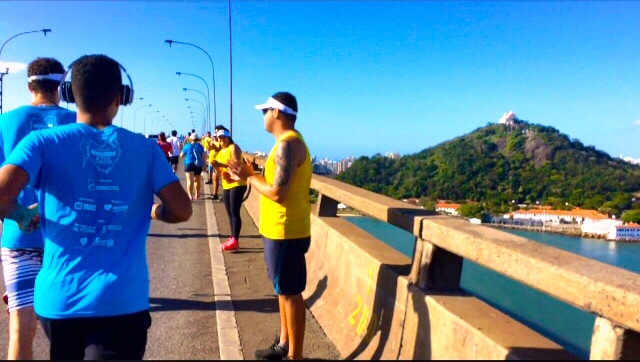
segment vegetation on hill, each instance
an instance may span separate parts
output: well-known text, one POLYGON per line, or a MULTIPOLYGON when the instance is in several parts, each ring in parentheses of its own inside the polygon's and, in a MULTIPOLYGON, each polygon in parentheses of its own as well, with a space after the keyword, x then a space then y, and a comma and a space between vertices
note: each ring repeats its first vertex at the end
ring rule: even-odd
POLYGON ((619 215, 622 211, 633 208, 633 195, 640 190, 640 167, 618 158, 614 158, 592 146, 585 146, 579 140, 570 138, 552 127, 516 120, 514 125, 492 124, 477 129, 472 132, 414 154, 392 159, 378 154, 371 157, 360 157, 346 170, 335 178, 341 181, 398 199, 407 198, 420 198, 422 204, 430 209, 438 198, 461 203, 472 201, 479 202, 488 213, 499 213, 511 210, 520 203, 550 205, 557 209, 569 209, 573 206, 619 215))

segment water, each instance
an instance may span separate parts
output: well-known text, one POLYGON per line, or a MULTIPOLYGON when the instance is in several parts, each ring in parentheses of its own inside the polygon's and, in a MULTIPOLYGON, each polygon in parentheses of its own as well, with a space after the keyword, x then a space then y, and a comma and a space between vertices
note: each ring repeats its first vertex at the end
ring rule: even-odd
MULTIPOLYGON (((461 286, 464 290, 507 314, 541 334, 549 338, 583 359, 588 359, 595 316, 549 296, 465 259, 463 266, 461 286)), ((500 229, 506 232, 635 272, 640 274, 640 243, 614 243, 596 239, 571 237, 558 234, 509 229, 500 229)), ((343 217, 409 257, 413 257, 414 243, 414 236, 406 231, 378 220, 366 217, 343 217)))

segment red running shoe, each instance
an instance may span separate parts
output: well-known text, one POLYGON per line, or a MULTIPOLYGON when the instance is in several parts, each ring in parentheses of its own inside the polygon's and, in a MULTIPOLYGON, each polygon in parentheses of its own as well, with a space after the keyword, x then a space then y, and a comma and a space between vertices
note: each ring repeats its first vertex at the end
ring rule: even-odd
POLYGON ((236 238, 232 237, 231 236, 228 240, 228 241, 221 245, 221 250, 224 251, 234 251, 239 249, 239 243, 236 238))

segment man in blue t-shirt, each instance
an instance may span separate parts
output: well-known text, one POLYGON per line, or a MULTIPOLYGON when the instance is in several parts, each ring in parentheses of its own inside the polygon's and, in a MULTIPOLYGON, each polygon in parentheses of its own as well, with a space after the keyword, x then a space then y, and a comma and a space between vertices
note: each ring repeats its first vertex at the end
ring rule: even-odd
POLYGON ((72 81, 64 87, 71 88, 72 98, 65 92, 65 101, 77 103, 77 123, 33 132, 21 141, 0 169, 0 216, 15 220, 23 229, 37 226, 39 217, 44 243, 42 269, 36 278, 34 306, 42 327, 50 342, 50 359, 142 359, 146 348, 147 332, 151 322, 149 311, 149 278, 146 260, 146 240, 151 218, 170 223, 184 222, 192 216, 191 201, 155 141, 111 124, 120 105, 130 103, 133 91, 122 85, 121 66, 115 60, 103 55, 82 56, 70 66, 72 81), (40 214, 15 202, 17 195, 28 184, 37 190, 40 214), (161 204, 154 204, 154 194, 160 199, 161 204))
MULTIPOLYGON (((34 289, 35 279, 41 267, 43 248, 42 236, 40 232, 23 232, 14 220, 5 219, 3 226, 1 256, 6 289, 5 298, 10 316, 9 341, 6 359, 33 359, 33 343, 37 327, 37 320, 33 306, 34 289)), ((2 164, 20 141, 33 131, 76 122, 76 113, 59 107, 60 98, 58 88, 65 70, 62 64, 54 58, 37 58, 29 64, 27 70, 28 80, 27 87, 32 96, 31 104, 17 108, 0 116, 0 164, 2 164)), ((18 196, 18 204, 27 207, 38 202, 35 190, 27 185, 18 196)))

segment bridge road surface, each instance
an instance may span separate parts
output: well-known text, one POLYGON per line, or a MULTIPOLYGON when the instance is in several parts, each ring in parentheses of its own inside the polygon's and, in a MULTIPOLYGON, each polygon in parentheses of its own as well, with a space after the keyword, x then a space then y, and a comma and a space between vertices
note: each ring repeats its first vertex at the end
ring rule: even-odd
MULTIPOLYGON (((222 254, 217 247, 229 237, 229 223, 223 202, 211 200, 211 185, 205 185, 205 196, 193 202, 194 214, 188 222, 177 224, 169 224, 152 221, 147 242, 147 248, 150 282, 150 298, 152 325, 149 329, 145 360, 179 360, 254 359, 254 349, 268 347, 279 332, 279 318, 277 298, 267 277, 263 256, 261 239, 254 224, 244 208, 242 212, 243 227, 240 239, 240 251, 222 254), (218 293, 214 289, 214 282, 218 287, 218 293)), ((311 314, 307 310, 304 359, 340 360, 340 355, 311 314)), ((42 330, 38 328, 34 344, 34 360, 48 360, 48 342, 42 330)), ((5 359, 8 340, 8 315, 0 316, 0 359, 5 359)), ((181 182, 185 185, 181 161, 178 172, 181 182)))

